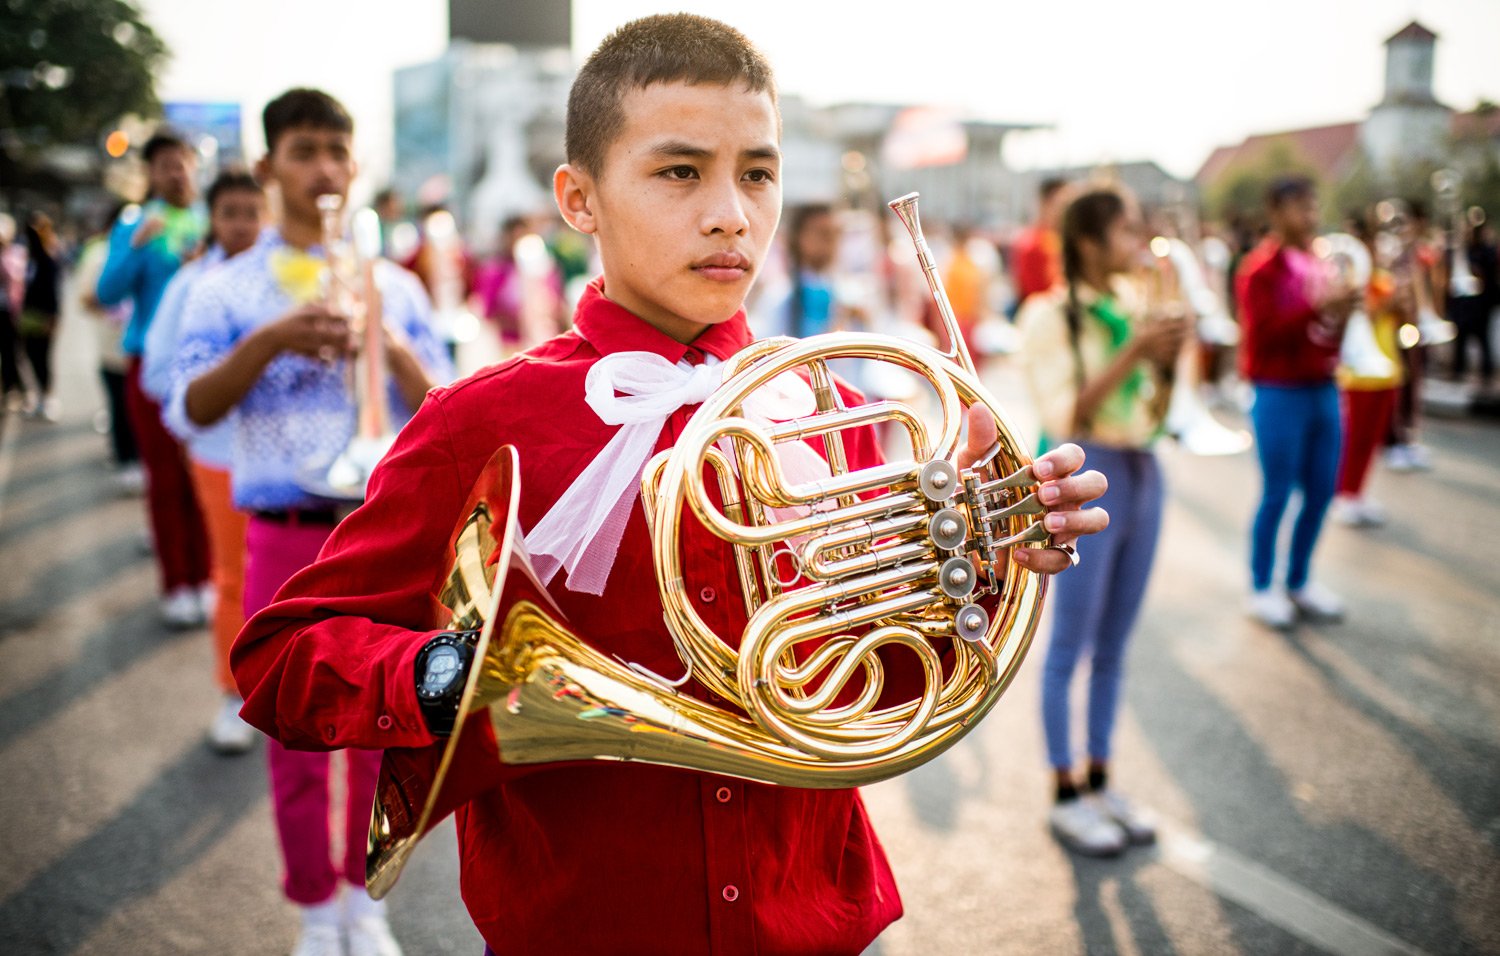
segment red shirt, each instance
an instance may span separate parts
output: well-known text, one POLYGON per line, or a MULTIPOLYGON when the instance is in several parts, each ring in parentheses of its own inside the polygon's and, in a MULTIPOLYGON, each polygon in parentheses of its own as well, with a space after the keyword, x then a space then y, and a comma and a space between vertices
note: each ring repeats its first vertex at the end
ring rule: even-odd
MULTIPOLYGON (((463 899, 481 934, 497 953, 722 954, 857 953, 903 912, 894 879, 857 791, 784 788, 639 763, 577 762, 496 768, 494 786, 457 812, 463 899)), ((434 628, 433 607, 454 522, 483 465, 502 443, 519 448, 522 528, 530 529, 613 435, 583 400, 585 373, 606 353, 642 350, 699 364, 707 352, 726 360, 752 339, 742 315, 706 330, 690 347, 676 342, 604 297, 597 282, 580 302, 573 331, 449 387, 434 389, 372 478, 367 502, 337 527, 317 562, 292 578, 272 605, 250 620, 234 647, 232 662, 247 720, 290 747, 307 749, 417 747, 432 744, 415 697, 413 661, 434 628)), ((671 677, 683 672, 664 623, 644 519, 638 500, 602 597, 567 591, 562 572, 549 588, 574 630, 598 649, 671 677)), ((746 616, 730 547, 688 519, 681 546, 700 614, 720 634, 741 634, 746 616)), ((845 433, 851 468, 879 461, 872 432, 845 433)), ((657 450, 675 443, 695 407, 676 411, 664 429, 657 450)))
POLYGON ((1062 281, 1060 238, 1055 231, 1039 225, 1033 225, 1024 230, 1015 240, 1012 247, 1013 265, 1017 302, 1023 302, 1030 295, 1047 291, 1062 281))
POLYGON ((1252 382, 1271 384, 1315 384, 1333 381, 1339 359, 1339 343, 1313 329, 1320 316, 1315 304, 1322 274, 1317 260, 1308 252, 1284 245, 1273 236, 1265 239, 1243 259, 1236 278, 1236 294, 1241 327, 1240 364, 1242 375, 1252 382))

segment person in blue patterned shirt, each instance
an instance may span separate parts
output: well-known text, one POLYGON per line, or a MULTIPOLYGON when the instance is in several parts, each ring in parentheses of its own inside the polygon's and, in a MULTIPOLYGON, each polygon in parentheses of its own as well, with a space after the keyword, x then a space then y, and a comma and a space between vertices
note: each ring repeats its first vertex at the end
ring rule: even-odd
MULTIPOLYGON (((186 303, 167 418, 176 429, 204 428, 227 416, 232 425, 231 470, 235 506, 249 513, 244 598, 246 619, 268 604, 284 582, 313 561, 342 514, 336 503, 311 493, 298 483, 298 476, 333 462, 354 435, 357 422, 344 368, 357 350, 348 317, 332 310, 323 291, 326 269, 318 197, 332 193, 345 198, 356 170, 352 154, 353 121, 343 106, 324 92, 294 88, 268 104, 263 115, 268 154, 256 167, 261 182, 278 187, 282 219, 254 245, 193 286, 186 303)), ((270 740, 268 750, 273 805, 285 868, 284 892, 303 912, 296 956, 350 952, 400 956, 381 905, 364 892, 365 833, 380 763, 379 752, 349 750, 343 860, 333 862, 330 844, 329 753, 291 751, 270 740), (340 882, 351 884, 340 906, 340 882)), ((394 423, 406 422, 432 386, 452 379, 451 363, 431 327, 431 306, 415 276, 383 260, 374 269, 385 330, 389 412, 394 423)))

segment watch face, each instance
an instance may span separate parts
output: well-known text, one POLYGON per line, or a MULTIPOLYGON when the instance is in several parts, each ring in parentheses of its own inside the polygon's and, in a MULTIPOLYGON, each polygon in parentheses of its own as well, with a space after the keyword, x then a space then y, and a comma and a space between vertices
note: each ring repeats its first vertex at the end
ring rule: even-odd
POLYGON ((456 648, 446 645, 440 645, 429 652, 426 663, 426 670, 420 690, 426 697, 440 697, 451 691, 461 673, 461 661, 459 653, 456 648))

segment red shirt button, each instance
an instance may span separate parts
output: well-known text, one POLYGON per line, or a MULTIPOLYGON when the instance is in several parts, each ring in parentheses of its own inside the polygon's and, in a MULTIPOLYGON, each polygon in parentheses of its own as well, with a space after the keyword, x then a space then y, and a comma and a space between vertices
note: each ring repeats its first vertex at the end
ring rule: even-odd
POLYGON ((727 787, 720 787, 716 793, 716 799, 721 803, 728 803, 732 797, 732 791, 727 787))
POLYGON ((717 594, 714 588, 705 586, 700 591, 700 599, 705 603, 713 603, 716 599, 717 594))
POLYGON ((337 733, 336 728, 332 725, 328 725, 325 729, 325 738, 330 742, 336 739, 337 733))
POLYGON ((393 725, 392 718, 388 715, 381 715, 376 722, 380 730, 387 731, 391 729, 393 725))
POLYGON ((722 891, 722 895, 725 901, 730 902, 734 902, 739 897, 739 892, 736 886, 731 884, 725 886, 722 891))

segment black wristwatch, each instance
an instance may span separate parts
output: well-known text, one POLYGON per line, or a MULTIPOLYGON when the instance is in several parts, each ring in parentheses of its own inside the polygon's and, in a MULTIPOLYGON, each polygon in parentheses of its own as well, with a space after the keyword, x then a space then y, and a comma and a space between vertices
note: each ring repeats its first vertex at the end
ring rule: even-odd
POLYGON ((417 656, 415 663, 416 694, 428 729, 434 736, 445 737, 452 733, 480 631, 476 630, 440 633, 427 642, 417 656))

